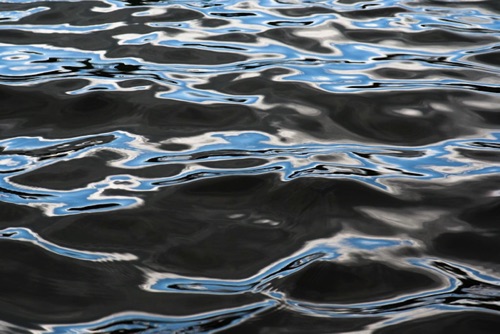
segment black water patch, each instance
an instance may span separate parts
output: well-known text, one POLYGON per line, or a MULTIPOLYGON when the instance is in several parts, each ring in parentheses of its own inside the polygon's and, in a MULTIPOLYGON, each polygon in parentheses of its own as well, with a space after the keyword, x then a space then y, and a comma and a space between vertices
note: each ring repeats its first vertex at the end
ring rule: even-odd
POLYGON ((483 235, 479 233, 464 232, 450 233, 444 233, 436 237, 433 241, 433 246, 439 254, 442 254, 457 259, 463 259, 488 262, 498 264, 500 260, 500 256, 496 250, 498 246, 498 240, 500 235, 497 230, 496 232, 490 232, 483 235))
POLYGON ((439 286, 437 279, 422 272, 414 272, 399 268, 394 268, 382 263, 367 263, 343 264, 324 262, 318 262, 311 265, 297 273, 277 281, 275 286, 281 291, 285 292, 289 298, 297 300, 318 303, 357 303, 394 298, 399 295, 439 286))
POLYGON ((491 334, 496 333, 497 328, 500 326, 500 320, 496 314, 483 313, 479 312, 450 312, 450 313, 428 317, 422 319, 410 321, 402 324, 390 326, 386 328, 375 331, 376 334, 407 333, 420 333, 423 331, 430 334, 447 333, 468 334, 466 333, 491 334))
POLYGON ((291 311, 285 310, 279 310, 266 313, 257 318, 253 318, 239 325, 221 332, 229 334, 266 332, 279 333, 345 333, 363 330, 373 323, 381 319, 375 318, 365 318, 359 317, 355 319, 320 317, 311 317, 291 311))

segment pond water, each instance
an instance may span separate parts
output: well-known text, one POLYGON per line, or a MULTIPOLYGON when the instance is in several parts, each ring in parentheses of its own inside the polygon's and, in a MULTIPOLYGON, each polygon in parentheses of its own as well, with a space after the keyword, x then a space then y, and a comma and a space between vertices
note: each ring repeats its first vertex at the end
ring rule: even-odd
POLYGON ((10 333, 498 333, 500 326, 500 1, 390 0, 121 1, 117 0, 75 1, 0 0, 0 332, 10 333))

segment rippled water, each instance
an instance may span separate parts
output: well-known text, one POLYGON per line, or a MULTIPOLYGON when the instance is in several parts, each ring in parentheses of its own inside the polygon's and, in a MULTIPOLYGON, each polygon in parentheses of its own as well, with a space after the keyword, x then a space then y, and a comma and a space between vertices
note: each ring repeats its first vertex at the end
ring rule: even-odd
POLYGON ((500 224, 500 1, 386 0, 125 1, 111 0, 79 1, 0 0, 0 174, 0 332, 10 333, 498 333, 500 326, 500 224))

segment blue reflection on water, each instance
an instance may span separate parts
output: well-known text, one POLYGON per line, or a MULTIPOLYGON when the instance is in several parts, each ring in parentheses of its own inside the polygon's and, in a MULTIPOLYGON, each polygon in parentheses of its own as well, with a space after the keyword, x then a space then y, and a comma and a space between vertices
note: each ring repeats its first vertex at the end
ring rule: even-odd
POLYGON ((291 275, 307 266, 319 261, 337 261, 341 256, 350 255, 357 251, 374 250, 382 248, 391 248, 409 246, 413 245, 410 240, 406 240, 345 236, 337 236, 329 240, 316 240, 308 244, 301 250, 294 254, 268 266, 256 274, 248 278, 238 280, 186 277, 176 275, 145 271, 148 282, 142 287, 148 291, 157 292, 208 294, 217 294, 221 295, 232 294, 239 294, 244 292, 263 293, 276 296, 277 292, 272 289, 270 285, 272 281, 291 275))
MULTIPOLYGON (((368 90, 408 90, 426 88, 480 89, 487 93, 499 87, 494 74, 498 74, 498 68, 468 61, 471 55, 487 52, 497 47, 500 26, 498 16, 476 10, 456 8, 452 11, 438 7, 414 6, 410 3, 386 1, 370 2, 371 8, 392 6, 403 10, 392 17, 371 20, 350 18, 348 22, 353 29, 400 30, 412 33, 440 28, 447 29, 457 29, 471 35, 488 33, 492 39, 492 43, 457 47, 420 44, 410 48, 406 46, 387 46, 391 43, 365 43, 336 38, 328 24, 340 21, 344 24, 347 19, 333 13, 363 9, 366 4, 361 2, 350 5, 330 1, 293 4, 270 1, 262 1, 248 9, 237 8, 239 1, 228 1, 223 5, 207 3, 202 6, 197 2, 189 1, 154 2, 155 8, 168 7, 175 3, 182 7, 197 11, 207 18, 224 18, 229 26, 209 29, 193 21, 181 22, 149 22, 149 26, 156 28, 171 26, 178 28, 180 32, 171 36, 161 31, 150 32, 143 34, 121 34, 114 36, 119 45, 142 45, 149 44, 159 48, 163 47, 187 50, 196 49, 246 56, 246 60, 221 65, 185 64, 169 65, 137 58, 123 57, 106 57, 107 51, 88 51, 71 48, 38 45, 0 45, 0 55, 5 54, 12 58, 0 67, 0 83, 23 85, 70 78, 89 79, 89 83, 83 88, 70 93, 82 94, 94 90, 120 91, 124 89, 116 84, 132 78, 145 79, 170 89, 170 91, 158 93, 156 97, 193 102, 230 102, 240 98, 252 106, 259 101, 259 95, 237 96, 193 87, 207 82, 214 73, 259 73, 268 68, 278 66, 291 70, 291 74, 281 76, 281 81, 300 82, 330 92, 362 92, 368 90), (210 40, 210 35, 238 32, 258 33, 279 25, 295 26, 305 19, 289 17, 274 9, 295 7, 321 6, 332 11, 327 14, 316 14, 307 16, 307 29, 319 31, 308 34, 312 37, 327 33, 320 43, 325 51, 320 53, 281 43, 269 38, 260 38, 257 42, 216 41, 210 40), (372 74, 373 70, 400 65, 404 60, 414 62, 417 66, 412 66, 415 73, 438 68, 443 70, 438 77, 403 80, 384 78, 372 74), (140 67, 129 74, 118 73, 114 68, 118 63, 140 67), (477 79, 471 80, 472 76, 463 76, 458 72, 464 67, 476 71, 477 79), (53 59, 58 61, 48 63, 36 58, 53 59), (188 78, 180 79, 178 74, 188 74, 188 78), (445 70, 452 70, 456 75, 445 74, 445 70), (83 60, 92 66, 83 65, 83 60), (240 17, 235 14, 246 14, 240 17)), ((52 25, 5 25, 0 28, 22 30, 44 33, 52 32, 69 34, 113 30, 125 24, 124 21, 90 26, 52 25)), ((124 1, 102 1, 103 5, 111 5, 109 12, 127 7, 124 1)), ((46 8, 38 7, 29 11, 30 15, 46 8)), ((12 12, 0 12, 6 17, 15 16, 12 12)), ((96 7, 96 12, 107 7, 96 7)), ((143 8, 153 8, 148 4, 143 8)))
MULTIPOLYGON (((492 133, 486 138, 454 139, 431 145, 410 147, 334 143, 330 144, 310 142, 288 145, 279 143, 279 139, 263 133, 253 132, 229 133, 215 133, 207 135, 194 148, 181 151, 166 151, 149 144, 139 136, 121 131, 61 140, 49 140, 25 137, 0 141, 0 146, 4 147, 0 162, 2 172, 0 201, 40 207, 49 215, 76 214, 84 210, 88 212, 116 210, 142 204, 141 199, 134 197, 132 192, 153 191, 163 187, 176 185, 199 180, 232 175, 255 175, 271 173, 278 173, 282 181, 289 181, 297 178, 308 177, 355 180, 388 192, 395 191, 387 181, 392 180, 436 181, 451 182, 470 177, 497 174, 500 170, 500 165, 472 159, 461 155, 457 149, 473 149, 477 151, 498 152, 496 145, 500 137, 500 133, 492 133), (128 174, 110 175, 105 179, 82 188, 63 191, 39 188, 16 184, 8 179, 57 163, 92 155, 106 149, 119 153, 123 158, 112 163, 125 171, 160 165, 185 165, 186 169, 173 176, 150 178, 141 178, 128 174), (263 161, 260 166, 240 168, 212 168, 199 166, 202 162, 239 160, 257 157, 263 161), (122 189, 131 195, 111 196, 103 194, 108 189, 122 189), (337 157, 336 161, 324 161, 323 156, 337 157), (34 150, 44 150, 48 152, 33 154, 34 150), (104 137, 112 139, 104 141, 98 139, 104 137), (203 144, 203 140, 217 142, 203 144)), ((197 138, 184 138, 185 143, 193 142, 197 138)), ((182 143, 183 138, 175 140, 182 143)))
MULTIPOLYGON (((461 90, 465 92, 480 92, 485 96, 497 94, 500 87, 498 67, 473 59, 499 48, 500 17, 487 10, 472 9, 459 2, 451 8, 437 2, 428 3, 394 0, 357 1, 349 5, 338 1, 286 1, 264 0, 248 2, 243 7, 241 1, 157 1, 131 7, 127 1, 109 0, 96 1, 89 13, 117 13, 130 10, 132 17, 148 18, 173 6, 194 11, 205 19, 224 19, 222 26, 206 27, 197 20, 145 20, 137 33, 126 33, 122 28, 135 26, 119 18, 114 22, 84 25, 68 23, 48 24, 23 24, 23 20, 56 6, 60 0, 46 0, 41 7, 38 0, 2 0, 2 4, 35 4, 26 10, 0 10, 0 30, 7 36, 11 30, 32 35, 37 44, 0 44, 0 85, 24 88, 54 82, 64 86, 64 81, 78 79, 82 84, 63 93, 70 95, 82 95, 98 90, 111 94, 126 91, 151 90, 155 99, 179 101, 197 105, 219 103, 243 105, 264 113, 274 107, 259 90, 237 93, 223 87, 201 88, 218 75, 239 74, 234 82, 260 76, 267 70, 278 68, 284 73, 272 79, 277 82, 303 85, 323 93, 352 94, 353 100, 361 93, 377 91, 461 90), (45 40, 60 36, 90 36, 94 33, 107 34, 115 48, 154 47, 158 52, 180 50, 209 55, 195 64, 179 64, 144 53, 139 56, 111 55, 110 50, 87 51, 83 45, 51 45, 45 40), (410 38, 441 31, 457 38, 457 42, 437 44, 434 38, 410 38), (285 38, 271 38, 268 30, 286 27, 291 39, 296 38, 315 43, 293 43, 285 38), (387 17, 358 17, 355 12, 392 8, 387 17), (396 78, 379 74, 388 68, 411 72, 410 78, 396 78), (216 38, 230 33, 243 33, 259 37, 247 41, 216 38), (323 12, 294 16, 286 11, 320 7, 323 12), (219 59, 216 64, 204 63, 211 57, 219 59), (141 84, 121 85, 138 78, 141 84), (384 33, 398 32, 385 38, 384 33)), ((276 174, 284 183, 299 178, 342 179, 364 183, 383 193, 397 194, 400 184, 414 183, 440 185, 499 174, 500 163, 466 156, 462 150, 494 154, 499 153, 500 132, 485 130, 470 138, 457 138, 422 146, 375 145, 352 142, 322 142, 306 139, 291 140, 284 144, 280 136, 254 131, 215 132, 196 137, 172 138, 166 142, 188 145, 183 151, 163 150, 140 135, 118 131, 54 140, 27 136, 0 140, 0 202, 39 207, 47 215, 59 216, 126 209, 144 204, 139 193, 206 179, 238 175, 276 174), (15 178, 53 165, 93 156, 105 150, 116 152, 121 158, 107 163, 122 171, 76 189, 57 190, 16 183, 15 178), (164 165, 181 165, 184 169, 174 175, 147 178, 134 175, 135 170, 164 165), (243 160, 256 159, 262 163, 256 167, 222 168, 202 166, 205 162, 243 160), (117 189, 122 195, 109 194, 117 189)), ((313 317, 386 317, 370 330, 414 319, 419 312, 425 317, 448 311, 479 310, 486 313, 498 309, 499 279, 471 266, 431 257, 407 258, 389 253, 404 247, 420 250, 417 241, 399 235, 397 239, 339 234, 334 241, 312 241, 296 253, 277 260, 253 276, 238 280, 182 276, 172 273, 162 273, 143 268, 146 282, 140 288, 151 293, 178 293, 224 295, 250 294, 263 296, 263 302, 184 317, 173 317, 131 312, 114 314, 94 322, 65 325, 41 325, 46 333, 134 331, 145 333, 172 332, 208 332, 215 322, 218 330, 234 326, 266 311, 282 308, 313 317), (315 303, 293 299, 273 287, 273 283, 320 261, 348 263, 349 255, 382 259, 397 267, 434 273, 443 281, 440 287, 371 302, 343 304, 315 303)), ((82 261, 131 261, 139 259, 134 254, 93 252, 61 246, 46 240, 25 226, 0 229, 1 242, 24 242, 56 255, 82 261)))
POLYGON ((13 240, 30 243, 40 247, 48 251, 62 256, 85 261, 103 262, 108 261, 128 261, 135 260, 138 258, 131 254, 104 253, 85 251, 80 251, 56 245, 43 239, 37 234, 26 228, 11 228, 13 227, 0 230, 0 240, 13 240))
POLYGON ((276 306, 276 302, 272 300, 268 300, 262 302, 250 304, 245 306, 226 309, 189 316, 167 316, 142 313, 135 313, 129 312, 116 314, 93 322, 67 325, 45 325, 43 333, 50 334, 103 332, 138 331, 151 334, 156 333, 163 333, 192 332, 197 333, 201 332, 210 333, 215 332, 210 330, 212 326, 219 330, 232 327, 256 315, 276 306))

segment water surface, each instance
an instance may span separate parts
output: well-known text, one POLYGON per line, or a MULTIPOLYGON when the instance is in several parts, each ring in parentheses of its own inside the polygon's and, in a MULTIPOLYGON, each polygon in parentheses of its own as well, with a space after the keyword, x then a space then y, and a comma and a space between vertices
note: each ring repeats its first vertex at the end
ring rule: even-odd
POLYGON ((75 1, 0 0, 0 291, 0 324, 2 333, 496 333, 500 327, 500 122, 499 111, 500 7, 498 1, 378 0, 281 1, 275 0, 235 1, 166 1, 114 0, 75 1))

